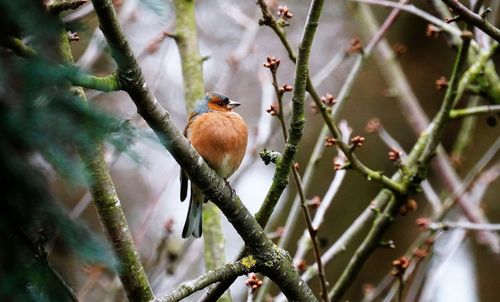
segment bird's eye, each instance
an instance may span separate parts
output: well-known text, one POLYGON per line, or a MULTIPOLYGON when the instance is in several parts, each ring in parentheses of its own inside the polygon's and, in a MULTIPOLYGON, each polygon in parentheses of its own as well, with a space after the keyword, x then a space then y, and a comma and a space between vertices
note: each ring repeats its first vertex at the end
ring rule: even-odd
POLYGON ((217 104, 222 107, 223 105, 224 107, 224 102, 222 101, 218 101, 217 104))

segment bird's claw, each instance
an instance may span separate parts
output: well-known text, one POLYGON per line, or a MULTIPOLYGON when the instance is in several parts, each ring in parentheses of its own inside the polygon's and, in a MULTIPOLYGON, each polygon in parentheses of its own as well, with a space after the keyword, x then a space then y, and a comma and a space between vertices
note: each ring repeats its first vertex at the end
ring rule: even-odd
POLYGON ((226 184, 231 190, 231 199, 235 194, 236 196, 236 193, 234 189, 232 187, 229 182, 225 177, 224 180, 226 184))

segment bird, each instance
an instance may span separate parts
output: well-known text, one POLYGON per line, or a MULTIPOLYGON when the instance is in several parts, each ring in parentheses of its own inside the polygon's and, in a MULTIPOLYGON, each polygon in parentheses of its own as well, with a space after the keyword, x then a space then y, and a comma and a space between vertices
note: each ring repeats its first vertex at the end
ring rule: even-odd
MULTIPOLYGON (((203 99, 199 100, 196 104, 194 110, 190 115, 184 134, 194 148, 211 168, 229 184, 227 180, 239 167, 244 157, 248 139, 248 130, 245 122, 242 117, 232 110, 242 104, 231 100, 227 97, 217 92, 208 92, 203 99)), ((198 238, 202 236, 202 209, 203 203, 208 201, 200 189, 195 185, 191 183, 190 203, 186 219, 182 233, 182 237, 187 238, 191 236, 198 238)), ((188 184, 189 180, 187 174, 181 169, 180 179, 181 185, 180 196, 180 200, 183 201, 187 198, 188 184)))

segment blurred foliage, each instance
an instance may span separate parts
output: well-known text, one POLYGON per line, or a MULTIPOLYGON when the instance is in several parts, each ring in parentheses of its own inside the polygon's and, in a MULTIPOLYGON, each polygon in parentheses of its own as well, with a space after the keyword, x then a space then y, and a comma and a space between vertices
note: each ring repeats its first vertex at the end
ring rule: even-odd
POLYGON ((47 261, 46 244, 56 241, 88 264, 102 264, 110 268, 114 267, 114 262, 104 241, 81 223, 73 221, 50 193, 46 178, 39 168, 41 164, 49 164, 68 182, 79 183, 85 181, 86 174, 76 152, 77 148, 94 148, 105 141, 112 143, 117 150, 124 151, 133 132, 129 126, 88 104, 71 91, 68 83, 58 64, 58 42, 64 29, 57 16, 49 14, 41 2, 26 0, 12 1, 0 0, 2 15, 0 22, 0 45, 9 37, 20 38, 37 52, 37 59, 28 60, 17 57, 13 52, 4 47, 0 47, 0 161, 2 165, 0 176, 3 196, 0 206, 0 241, 2 245, 0 252, 0 301, 71 301, 71 292, 47 261))
POLYGON ((162 0, 143 0, 139 2, 139 3, 147 9, 153 12, 159 16, 165 16, 168 11, 170 8, 168 4, 169 4, 169 2, 162 0))

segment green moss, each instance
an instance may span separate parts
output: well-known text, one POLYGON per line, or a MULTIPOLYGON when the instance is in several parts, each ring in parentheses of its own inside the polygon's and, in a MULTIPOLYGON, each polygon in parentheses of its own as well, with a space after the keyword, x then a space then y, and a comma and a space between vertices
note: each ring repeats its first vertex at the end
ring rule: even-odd
POLYGON ((256 261, 253 256, 254 255, 249 255, 241 260, 242 265, 243 265, 248 269, 250 269, 256 265, 256 261))

